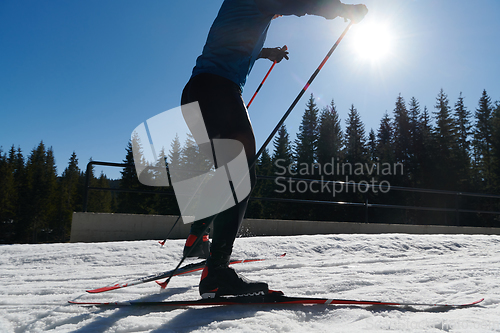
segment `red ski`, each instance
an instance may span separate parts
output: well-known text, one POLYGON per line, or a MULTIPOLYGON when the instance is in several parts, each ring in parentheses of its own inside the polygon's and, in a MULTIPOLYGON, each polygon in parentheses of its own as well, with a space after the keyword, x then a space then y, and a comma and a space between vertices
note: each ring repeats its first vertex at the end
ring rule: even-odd
POLYGON ((157 302, 139 301, 117 302, 90 302, 68 301, 72 304, 83 305, 106 306, 155 306, 178 307, 211 306, 244 305, 252 304, 275 305, 295 304, 310 305, 314 304, 319 305, 369 305, 392 306, 415 306, 438 307, 466 307, 476 305, 482 302, 484 298, 474 302, 461 304, 429 303, 407 302, 392 302, 376 301, 354 300, 302 297, 292 297, 284 296, 281 291, 270 291, 268 295, 252 296, 228 297, 222 297, 210 299, 203 299, 183 301, 161 301, 157 302))

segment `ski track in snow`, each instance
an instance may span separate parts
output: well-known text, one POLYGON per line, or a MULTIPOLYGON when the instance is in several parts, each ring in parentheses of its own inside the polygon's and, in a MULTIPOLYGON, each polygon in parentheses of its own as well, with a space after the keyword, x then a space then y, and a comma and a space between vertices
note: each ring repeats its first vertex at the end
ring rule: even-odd
POLYGON ((135 300, 150 301, 198 299, 199 272, 173 278, 168 288, 162 293, 154 282, 99 294, 87 294, 86 290, 174 268, 181 256, 184 240, 169 240, 162 249, 156 241, 25 245, 0 245, 0 332, 206 332, 500 332, 500 237, 475 235, 317 235, 311 236, 239 238, 235 244, 233 258, 272 258, 286 251, 287 256, 266 261, 233 265, 235 269, 248 278, 267 282, 271 289, 283 290, 284 295, 403 302, 446 303, 466 303, 485 297, 485 301, 479 306, 464 308, 394 307, 353 306, 251 305, 181 309, 167 309, 159 307, 102 307, 70 305, 67 300, 94 301, 120 301, 135 300))

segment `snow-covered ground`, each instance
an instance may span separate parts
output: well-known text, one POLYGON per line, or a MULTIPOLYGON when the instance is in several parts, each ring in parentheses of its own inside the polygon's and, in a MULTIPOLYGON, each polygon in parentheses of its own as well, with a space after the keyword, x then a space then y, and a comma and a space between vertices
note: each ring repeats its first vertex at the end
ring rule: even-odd
POLYGON ((199 272, 173 278, 167 291, 160 293, 156 283, 149 283, 100 294, 88 294, 83 290, 99 287, 123 280, 174 268, 181 256, 183 240, 170 240, 164 249, 155 241, 120 242, 85 244, 0 245, 0 332, 190 332, 213 331, 238 332, 378 332, 389 330, 399 332, 500 332, 500 236, 439 235, 321 235, 313 236, 240 238, 236 242, 233 258, 271 258, 286 251, 287 257, 260 262, 235 265, 236 270, 249 278, 268 282, 271 289, 283 290, 285 294, 337 298, 395 301, 464 303, 486 297, 481 306, 457 309, 416 307, 326 306, 303 306, 299 305, 277 306, 255 305, 182 309, 168 309, 157 307, 91 307, 66 304, 68 300, 124 301, 129 300, 181 300, 198 298, 199 272))

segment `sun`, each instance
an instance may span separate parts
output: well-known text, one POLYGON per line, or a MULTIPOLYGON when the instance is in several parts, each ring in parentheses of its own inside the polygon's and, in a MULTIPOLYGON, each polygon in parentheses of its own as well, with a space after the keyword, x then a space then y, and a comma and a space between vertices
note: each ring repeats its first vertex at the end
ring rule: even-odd
POLYGON ((385 59, 392 51, 394 36, 388 26, 383 24, 366 22, 366 24, 361 24, 352 31, 351 43, 355 54, 359 57, 366 60, 377 61, 385 59))

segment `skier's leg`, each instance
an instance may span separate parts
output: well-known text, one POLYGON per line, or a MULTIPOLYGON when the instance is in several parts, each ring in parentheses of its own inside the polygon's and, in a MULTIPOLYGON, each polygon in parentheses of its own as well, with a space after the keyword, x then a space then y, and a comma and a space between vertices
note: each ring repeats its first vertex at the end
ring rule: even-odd
MULTIPOLYGON (((184 89, 182 96, 182 105, 198 101, 209 139, 233 139, 242 143, 249 162, 255 153, 255 139, 249 118, 241 94, 240 88, 234 83, 224 78, 211 74, 200 74, 190 80, 184 89)), ((230 238, 232 233, 236 234, 244 214, 248 197, 228 212, 223 214, 214 221, 214 226, 220 223, 216 220, 232 220, 233 225, 219 228, 229 231, 222 238, 214 234, 215 239, 230 238)), ((186 243, 185 254, 198 237, 206 237, 202 233, 206 226, 213 218, 208 218, 197 220, 192 224, 190 235, 186 243)), ((202 143, 204 138, 197 138, 197 132, 191 131, 196 141, 202 143)), ((198 256, 201 252, 194 248, 190 256, 198 256)), ((251 189, 255 182, 255 175, 251 171, 251 189)), ((209 149, 203 154, 210 154, 213 152, 209 149)), ((202 195, 210 196, 210 193, 206 194, 202 193, 202 195)), ((231 244, 233 242, 225 242, 231 244)))
MULTIPOLYGON (((182 104, 198 101, 202 113, 209 138, 230 139, 237 140, 243 144, 248 161, 251 161, 255 153, 255 141, 253 132, 246 108, 241 97, 241 92, 238 86, 225 78, 209 74, 202 74, 192 79, 184 89, 182 104)), ((250 195, 230 208, 219 213, 213 223, 213 236, 210 254, 200 282, 200 293, 203 297, 268 292, 267 284, 249 281, 237 275, 228 265, 235 238, 244 216, 250 195)), ((206 224, 214 218, 209 217, 194 222, 191 230, 192 234, 206 228, 206 224)), ((251 189, 255 184, 255 172, 252 167, 250 171, 251 189)))

